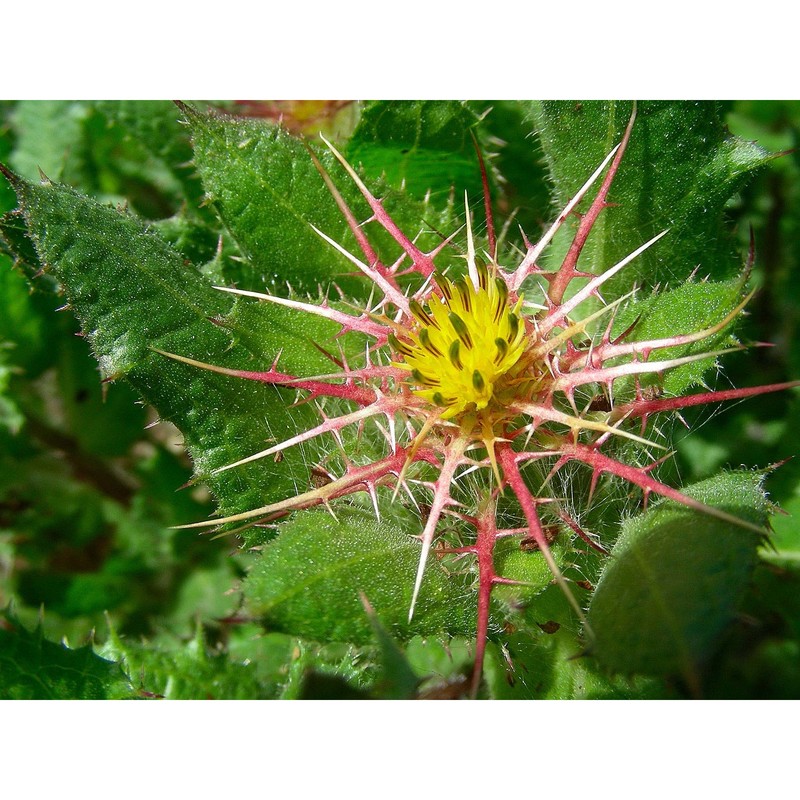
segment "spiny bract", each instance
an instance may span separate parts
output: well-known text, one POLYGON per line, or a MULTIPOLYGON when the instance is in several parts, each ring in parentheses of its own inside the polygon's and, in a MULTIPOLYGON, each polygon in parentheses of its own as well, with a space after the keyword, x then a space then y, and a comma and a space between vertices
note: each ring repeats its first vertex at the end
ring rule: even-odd
MULTIPOLYGON (((423 252, 397 225, 334 146, 326 143, 370 205, 372 218, 400 244, 404 254, 392 265, 382 263, 364 231, 317 159, 311 155, 362 250, 363 261, 319 230, 319 235, 352 262, 372 284, 380 300, 359 314, 265 294, 224 289, 321 316, 341 325, 343 333, 365 334, 371 342, 363 366, 344 365, 339 373, 305 378, 278 372, 277 361, 264 373, 226 369, 168 353, 175 359, 231 376, 291 387, 311 396, 347 400, 354 409, 222 469, 230 469, 309 440, 375 417, 387 441, 387 455, 363 466, 347 462, 343 475, 305 493, 247 512, 186 527, 201 527, 240 522, 251 525, 361 491, 368 491, 378 512, 376 488, 388 483, 406 491, 414 463, 426 462, 438 471, 421 537, 421 550, 408 619, 413 615, 430 549, 443 513, 455 514, 475 530, 475 542, 455 551, 476 555, 479 575, 477 641, 472 692, 479 688, 489 622, 490 595, 495 584, 512 582, 495 573, 493 554, 497 538, 512 535, 532 537, 590 636, 583 614, 551 554, 539 507, 557 501, 553 496, 533 494, 521 470, 526 463, 550 459, 550 478, 570 462, 583 462, 592 472, 592 491, 601 473, 609 474, 639 487, 645 497, 654 492, 689 508, 761 533, 758 527, 695 500, 656 479, 651 471, 657 460, 644 467, 627 464, 604 451, 613 438, 627 438, 653 451, 666 449, 644 438, 649 417, 656 413, 783 389, 785 384, 667 398, 650 396, 640 385, 640 378, 729 351, 706 352, 666 359, 652 358, 657 351, 698 342, 720 333, 744 307, 749 297, 709 329, 646 341, 629 341, 631 329, 612 339, 612 323, 617 308, 627 297, 606 305, 599 288, 668 232, 655 236, 599 275, 578 271, 578 258, 601 211, 608 205, 607 197, 633 128, 634 114, 619 145, 612 150, 535 245, 525 240, 524 258, 513 270, 499 264, 492 214, 487 212, 487 250, 477 254, 467 207, 465 276, 441 275, 433 261, 452 240, 445 240, 431 252, 423 252), (598 192, 579 220, 575 236, 559 268, 546 272, 538 264, 542 252, 588 191, 605 173, 598 192), (490 470, 485 497, 476 499, 474 510, 461 511, 450 490, 461 473, 478 468, 490 470), (497 496, 508 490, 515 496, 526 523, 523 528, 499 529, 495 514, 497 496), (614 403, 615 381, 632 378, 636 393, 625 403, 614 403), (411 294, 402 291, 398 276, 417 276, 420 281, 411 294), (533 292, 541 285, 541 306, 528 301, 522 291, 527 282, 533 292), (581 308, 592 297, 599 310, 582 315, 581 308)), ((597 550, 603 548, 559 506, 556 513, 571 530, 597 550)), ((484 190, 488 196, 486 173, 481 160, 484 190)))

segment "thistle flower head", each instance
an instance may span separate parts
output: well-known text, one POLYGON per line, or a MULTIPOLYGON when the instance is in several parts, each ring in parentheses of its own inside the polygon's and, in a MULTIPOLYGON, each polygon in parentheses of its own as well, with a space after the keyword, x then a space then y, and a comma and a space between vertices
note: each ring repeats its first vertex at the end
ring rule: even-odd
POLYGON ((388 485, 411 492, 408 482, 415 464, 422 462, 437 469, 420 535, 420 556, 409 617, 413 614, 432 544, 443 515, 455 512, 454 490, 464 472, 485 469, 490 478, 472 508, 459 508, 458 515, 472 530, 471 541, 457 551, 475 556, 478 575, 478 622, 473 694, 478 689, 489 626, 490 594, 496 585, 510 582, 496 572, 492 554, 498 538, 515 535, 533 539, 581 621, 585 618, 551 552, 542 519, 544 512, 601 552, 604 548, 572 518, 557 497, 534 493, 523 472, 526 463, 544 461, 551 477, 573 461, 589 469, 592 490, 601 474, 611 475, 641 490, 644 500, 653 493, 728 522, 761 532, 756 526, 693 499, 653 477, 665 446, 646 437, 648 420, 653 414, 786 388, 785 384, 667 398, 648 396, 640 379, 728 351, 714 351, 662 358, 658 353, 714 337, 740 312, 749 297, 709 328, 646 341, 631 339, 632 329, 612 338, 613 317, 624 298, 606 305, 600 287, 667 233, 663 231, 600 273, 583 272, 577 267, 584 244, 603 208, 633 127, 633 116, 624 136, 535 245, 527 242, 521 262, 511 269, 497 262, 497 245, 491 213, 486 213, 488 251, 477 254, 468 213, 465 275, 442 274, 434 262, 450 240, 425 253, 400 228, 343 157, 328 145, 373 210, 369 222, 380 224, 403 249, 399 261, 384 265, 328 174, 311 154, 358 242, 363 257, 355 256, 320 230, 319 235, 359 269, 377 293, 378 301, 357 315, 322 304, 227 288, 223 289, 329 319, 341 326, 344 333, 368 337, 365 361, 357 367, 344 362, 338 374, 306 377, 280 373, 277 361, 263 372, 226 369, 168 353, 173 358, 227 375, 291 388, 313 398, 332 398, 348 407, 337 416, 325 415, 317 426, 221 469, 230 469, 328 434, 338 438, 344 429, 373 419, 387 439, 385 455, 367 464, 345 463, 343 473, 323 485, 251 511, 186 527, 208 527, 237 522, 250 525, 361 491, 369 492, 378 513, 377 488, 388 485), (559 229, 602 175, 598 192, 583 214, 562 264, 553 271, 543 270, 538 260, 559 229), (503 492, 514 498, 526 524, 512 531, 499 528, 495 514, 497 495, 503 492), (642 445, 649 463, 642 467, 618 459, 608 443, 623 438, 642 445), (521 288, 535 278, 542 290, 539 306, 526 302, 521 288), (418 278, 410 293, 400 287, 399 274, 418 278), (616 384, 623 379, 633 391, 618 399, 616 384), (598 310, 586 311, 589 299, 598 310))
POLYGON ((522 396, 526 386, 535 380, 532 365, 524 358, 529 340, 520 313, 522 298, 513 307, 509 306, 507 284, 496 273, 491 276, 486 266, 478 262, 476 284, 465 277, 452 282, 442 275, 435 278, 436 289, 424 307, 414 300, 409 304, 415 323, 413 328, 389 339, 392 348, 400 360, 393 365, 410 372, 414 394, 442 409, 441 419, 459 418, 468 410, 482 413, 489 418, 493 412, 502 416, 510 398, 522 396))

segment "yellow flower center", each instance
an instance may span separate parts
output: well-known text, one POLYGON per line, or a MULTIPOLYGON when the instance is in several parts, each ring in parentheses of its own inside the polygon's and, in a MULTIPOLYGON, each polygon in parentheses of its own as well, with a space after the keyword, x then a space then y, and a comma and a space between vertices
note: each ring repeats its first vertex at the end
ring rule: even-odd
POLYGON ((394 365, 410 372, 415 394, 444 409, 441 418, 449 419, 467 410, 484 410, 498 393, 518 377, 520 359, 525 351, 525 324, 519 314, 522 298, 511 308, 508 303, 508 289, 502 278, 489 276, 486 267, 477 269, 478 287, 465 277, 453 282, 439 275, 436 281, 442 297, 433 296, 425 307, 412 300, 409 308, 418 324, 401 339, 390 337, 390 344, 404 360, 394 365))

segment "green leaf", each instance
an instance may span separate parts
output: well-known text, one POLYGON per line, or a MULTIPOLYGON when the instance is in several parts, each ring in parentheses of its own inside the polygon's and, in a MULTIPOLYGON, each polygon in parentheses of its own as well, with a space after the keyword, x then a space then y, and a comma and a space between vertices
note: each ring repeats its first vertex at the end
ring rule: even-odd
POLYGON ((800 513, 800 482, 795 487, 793 494, 787 502, 782 503, 782 509, 785 513, 776 516, 772 524, 774 534, 771 541, 774 547, 765 551, 764 556, 767 560, 782 566, 800 565, 800 527, 797 523, 800 513))
POLYGON ((439 206, 445 206, 453 188, 457 188, 457 203, 463 205, 463 192, 467 190, 473 203, 482 197, 482 185, 476 153, 469 133, 478 123, 478 116, 464 104, 454 101, 379 101, 366 104, 359 123, 348 143, 347 152, 348 160, 355 165, 360 165, 369 179, 384 178, 395 189, 405 188, 412 197, 422 199, 430 192, 439 206))
POLYGON ((236 283, 239 276, 241 259, 230 257, 239 255, 229 237, 222 238, 222 248, 220 248, 220 236, 219 231, 190 211, 182 209, 178 214, 153 222, 152 229, 168 242, 188 260, 197 265, 202 265, 201 270, 211 281, 218 285, 227 285, 236 283))
MULTIPOLYGON (((498 540, 494 550, 494 560, 497 573, 507 579, 520 582, 525 585, 498 585, 493 592, 493 597, 513 607, 522 601, 529 603, 552 584, 553 575, 537 546, 529 541, 521 541, 515 537, 505 537, 498 540)), ((550 548, 557 563, 563 565, 566 559, 572 556, 570 549, 561 542, 556 542, 550 548)))
MULTIPOLYGON (((266 287, 283 294, 286 281, 299 293, 316 292, 320 285, 327 289, 333 279, 354 296, 366 295, 369 290, 366 279, 362 280, 356 267, 312 230, 313 225, 357 257, 364 258, 351 231, 313 162, 304 143, 279 127, 256 120, 240 119, 214 114, 203 115, 187 107, 186 114, 194 145, 194 160, 207 194, 250 266, 239 273, 240 288, 262 290, 266 287)), ((430 225, 449 233, 454 226, 450 204, 415 200, 404 191, 385 192, 386 187, 371 181, 371 189, 384 199, 386 207, 402 230, 427 231, 416 243, 425 250, 441 243, 438 234, 428 232, 430 225)), ((319 159, 359 221, 367 220, 372 213, 351 180, 328 150, 315 145, 319 159)), ((394 263, 401 251, 388 234, 372 222, 367 232, 385 264, 394 263)))
POLYGON ((10 164, 27 179, 35 179, 41 170, 50 177, 93 192, 104 199, 128 203, 145 215, 156 218, 172 215, 187 197, 195 205, 202 195, 202 187, 190 167, 191 151, 187 132, 180 124, 180 112, 168 101, 20 101, 11 116, 11 126, 16 135, 15 146, 9 157, 10 164))
MULTIPOLYGON (((183 190, 183 195, 194 207, 202 197, 202 186, 191 165, 192 151, 188 132, 181 122, 180 112, 173 102, 162 100, 149 101, 135 100, 106 100, 93 103, 93 108, 103 116, 111 126, 119 128, 123 136, 139 144, 154 157, 177 179, 183 190)), ((108 155, 108 168, 113 168, 120 160, 120 147, 108 155)), ((113 140, 111 133, 104 130, 102 138, 113 140)), ((139 170, 146 159, 139 157, 139 170)), ((152 177, 145 174, 141 177, 152 177)))
POLYGON ((0 218, 0 249, 11 259, 14 269, 26 276, 35 288, 42 293, 57 294, 58 286, 51 276, 46 275, 43 271, 34 246, 27 234, 27 228, 20 214, 16 212, 9 212, 0 218))
MULTIPOLYGON (((610 267, 653 236, 668 228, 670 233, 621 272, 602 293, 607 300, 620 295, 635 281, 651 285, 683 282, 699 266, 699 276, 725 279, 740 272, 740 259, 736 257, 722 214, 726 203, 753 171, 767 163, 772 156, 757 145, 730 136, 723 124, 716 104, 708 102, 649 101, 640 103, 629 144, 608 199, 616 206, 605 210, 587 244, 581 262, 587 270, 597 273, 610 267)), ((539 136, 555 190, 555 199, 560 209, 573 196, 621 138, 631 112, 631 103, 598 101, 584 102, 546 102, 531 104, 531 119, 539 136)))
POLYGON ((742 605, 741 620, 726 638, 723 647, 706 670, 703 685, 705 698, 712 699, 794 699, 800 695, 800 571, 797 560, 793 562, 786 560, 780 566, 768 560, 759 563, 754 573, 751 588, 742 605))
POLYGON ((37 179, 40 170, 52 178, 62 179, 67 165, 80 145, 83 135, 83 127, 89 112, 88 104, 80 101, 58 100, 43 101, 39 100, 28 100, 17 103, 11 118, 11 123, 16 135, 16 143, 10 158, 11 166, 23 176, 29 179, 37 179))
POLYGON ((485 678, 492 699, 513 699, 517 700, 538 699, 562 700, 575 699, 653 699, 666 696, 665 687, 657 679, 640 676, 609 676, 600 672, 590 658, 581 657, 571 630, 561 629, 533 636, 528 632, 519 631, 511 634, 504 640, 505 656, 495 647, 490 647, 487 652, 485 678))
MULTIPOLYGON (((687 282, 671 290, 657 292, 627 304, 615 321, 612 336, 620 336, 632 323, 637 323, 626 341, 645 341, 694 333, 715 326, 742 301, 742 280, 734 279, 726 282, 687 282)), ((659 383, 666 395, 679 395, 692 386, 701 385, 704 377, 716 362, 711 357, 667 371, 659 383)), ((693 345, 655 350, 650 360, 664 360, 723 349, 735 343, 730 333, 735 321, 723 331, 693 345)), ((616 389, 621 392, 621 380, 616 389)))
MULTIPOLYGON (((124 377, 161 415, 181 428, 199 474, 207 477, 213 470, 264 449, 264 442, 310 426, 316 420, 311 408, 289 408, 295 393, 219 375, 172 361, 154 352, 152 347, 216 364, 244 369, 267 369, 281 350, 281 368, 296 374, 318 374, 329 369, 329 362, 308 344, 310 339, 324 345, 336 332, 336 326, 299 313, 254 302, 236 302, 214 289, 182 257, 135 218, 99 204, 63 186, 50 183, 35 185, 18 182, 16 186, 28 225, 41 259, 61 282, 100 363, 102 374, 111 378, 124 377)), ((298 484, 307 484, 310 467, 299 450, 294 448, 279 465, 270 459, 208 479, 226 513, 247 510, 295 492, 298 484)))
MULTIPOLYGON (((137 687, 144 696, 171 699, 272 699, 278 695, 283 670, 290 659, 293 643, 285 636, 262 637, 248 649, 248 657, 242 658, 208 646, 204 629, 198 625, 195 636, 187 643, 165 635, 156 643, 133 643, 122 637, 113 629, 101 652, 124 664, 127 671, 137 681, 137 687)), ((255 632, 250 631, 250 639, 256 638, 255 632)))
POLYGON ((494 205, 501 213, 495 213, 495 222, 501 224, 511 210, 516 214, 515 219, 521 227, 532 235, 550 219, 552 213, 550 187, 539 150, 531 140, 527 104, 508 100, 494 100, 469 103, 480 117, 478 129, 485 160, 492 173, 497 175, 494 181, 494 205))
POLYGON ((420 682, 419 678, 412 668, 406 656, 383 625, 365 595, 361 595, 361 600, 371 624, 379 647, 381 664, 381 673, 377 681, 376 692, 380 697, 388 699, 407 699, 413 696, 420 682))
MULTIPOLYGON (((711 653, 732 618, 748 582, 757 559, 758 537, 751 531, 668 502, 660 502, 645 513, 623 522, 622 531, 599 581, 589 609, 588 618, 596 639, 591 653, 604 668, 614 672, 652 674, 681 673, 690 685, 696 680, 696 669, 711 653)), ((684 490, 689 496, 755 524, 766 525, 770 507, 762 488, 762 475, 748 472, 733 472, 720 475, 684 490)))
POLYGON ((118 664, 99 657, 88 644, 76 650, 44 639, 41 628, 29 632, 6 613, 4 626, 0 626, 0 699, 120 699, 136 696, 129 680, 118 664))
POLYGON ((361 603, 360 594, 366 595, 382 623, 395 639, 405 640, 416 634, 468 635, 474 632, 475 620, 474 600, 466 576, 447 573, 432 560, 426 571, 413 621, 409 623, 407 618, 420 550, 418 543, 389 524, 376 522, 363 513, 340 508, 338 522, 323 510, 301 512, 282 527, 280 536, 263 547, 260 561, 244 582, 244 592, 251 612, 262 617, 267 628, 313 640, 364 643, 373 642, 374 632, 361 603))
MULTIPOLYGON (((204 115, 188 108, 186 114, 194 145, 194 161, 209 197, 243 253, 252 264, 253 279, 241 288, 260 289, 289 281, 296 290, 315 291, 319 282, 326 284, 336 275, 353 271, 353 265, 323 241, 312 229, 313 225, 355 253, 355 243, 342 216, 300 139, 290 135, 280 128, 255 120, 237 119, 215 114, 204 115)), ((323 157, 330 167, 332 158, 323 157)))

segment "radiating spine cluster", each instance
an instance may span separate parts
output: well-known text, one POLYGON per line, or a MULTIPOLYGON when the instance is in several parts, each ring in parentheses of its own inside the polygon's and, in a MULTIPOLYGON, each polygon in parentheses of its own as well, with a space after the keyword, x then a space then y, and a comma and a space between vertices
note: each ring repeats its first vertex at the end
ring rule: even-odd
MULTIPOLYGON (((631 329, 612 339, 613 314, 623 298, 581 319, 579 309, 589 298, 600 298, 600 287, 667 232, 660 233, 599 275, 578 271, 578 258, 601 211, 608 205, 607 196, 634 125, 632 117, 623 137, 536 244, 525 241, 525 254, 517 268, 508 270, 498 264, 485 170, 481 164, 486 199, 488 251, 478 256, 468 218, 466 275, 454 278, 440 274, 433 261, 451 241, 446 239, 433 252, 423 252, 397 225, 337 150, 326 142, 373 210, 370 219, 360 225, 326 172, 311 154, 360 246, 363 261, 319 230, 320 236, 358 267, 379 294, 378 303, 357 315, 319 304, 220 287, 225 291, 276 303, 337 322, 344 333, 366 335, 374 348, 389 348, 387 364, 368 358, 363 367, 346 366, 334 375, 305 378, 278 372, 277 362, 264 372, 224 369, 172 354, 165 355, 218 373, 298 390, 311 398, 331 397, 356 407, 223 469, 279 453, 284 449, 371 419, 386 419, 387 455, 367 465, 346 464, 344 473, 322 486, 258 509, 185 527, 208 527, 237 522, 249 525, 361 491, 369 492, 378 513, 377 488, 383 484, 406 490, 410 467, 422 461, 438 470, 420 538, 421 550, 409 618, 413 615, 430 549, 443 514, 456 512, 452 489, 460 471, 486 467, 492 476, 474 509, 458 510, 459 517, 475 529, 475 542, 459 550, 476 556, 478 576, 478 623, 473 693, 478 691, 489 624, 490 595, 494 585, 510 582, 495 572, 493 553, 497 538, 515 534, 533 538, 581 620, 583 614, 551 554, 539 508, 555 499, 533 493, 522 472, 530 461, 549 461, 551 477, 570 462, 581 462, 592 472, 591 488, 604 473, 639 487, 645 498, 653 492, 684 506, 760 533, 760 528, 697 501, 656 479, 651 472, 656 460, 644 468, 627 464, 604 451, 609 440, 619 436, 664 450, 644 437, 648 419, 655 414, 710 402, 748 397, 796 385, 782 384, 670 398, 649 398, 640 388, 638 379, 727 351, 651 360, 652 353, 704 340, 722 331, 743 308, 749 297, 709 329, 643 342, 630 339, 631 329), (560 267, 546 272, 537 263, 544 249, 603 172, 599 192, 581 217, 574 239, 560 267), (384 265, 363 230, 373 220, 387 231, 404 251, 395 264, 384 265), (515 496, 526 525, 513 531, 498 529, 495 514, 497 495, 507 489, 515 496), (520 290, 533 275, 547 286, 540 309, 528 314, 520 290), (604 413, 578 407, 576 391, 592 386, 610 400, 604 413), (619 378, 634 378, 635 398, 623 403, 614 403, 614 385, 619 378), (418 275, 420 286, 410 296, 400 288, 398 274, 418 275), (603 333, 587 342, 591 329, 606 315, 609 320, 603 333)), ((570 530, 597 548, 595 541, 560 507, 556 513, 570 530)))

